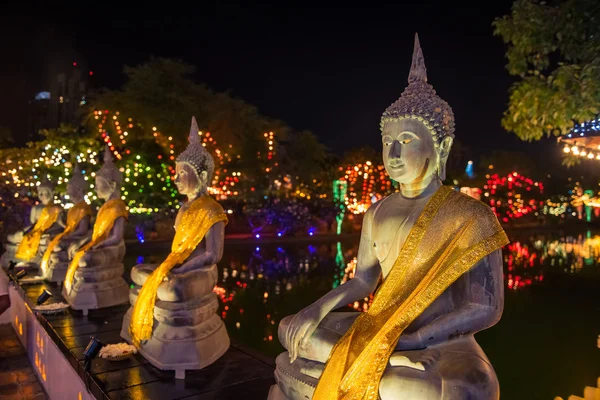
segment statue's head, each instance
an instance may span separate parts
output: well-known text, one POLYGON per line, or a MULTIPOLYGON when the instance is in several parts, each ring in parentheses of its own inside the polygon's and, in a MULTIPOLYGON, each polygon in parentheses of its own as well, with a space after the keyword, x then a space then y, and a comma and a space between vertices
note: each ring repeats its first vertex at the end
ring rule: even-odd
POLYGON ((113 158, 109 147, 107 146, 104 153, 104 163, 100 169, 96 173, 95 184, 95 188, 98 196, 104 200, 108 199, 115 193, 119 191, 122 180, 122 173, 118 170, 113 161, 113 158))
POLYGON ((37 186, 37 191, 38 197, 41 203, 45 206, 52 203, 54 199, 54 186, 49 180, 45 180, 37 186))
POLYGON ((201 143, 198 127, 195 119, 193 116, 189 136, 189 143, 185 151, 180 154, 176 160, 176 172, 175 183, 180 193, 190 198, 194 198, 200 194, 205 194, 212 180, 214 169, 214 161, 212 157, 201 143))
POLYGON ((85 180, 78 164, 77 163, 73 170, 73 174, 67 185, 67 193, 72 202, 75 203, 82 201, 84 199, 87 187, 87 183, 85 180))
POLYGON ((432 86, 427 83, 427 78, 423 55, 419 43, 418 36, 416 36, 412 64, 408 80, 409 84, 402 94, 400 98, 387 109, 382 116, 381 123, 383 151, 383 159, 386 170, 391 178, 402 184, 411 184, 429 180, 435 175, 444 181, 446 164, 454 136, 454 116, 452 110, 448 104, 438 96, 432 86))

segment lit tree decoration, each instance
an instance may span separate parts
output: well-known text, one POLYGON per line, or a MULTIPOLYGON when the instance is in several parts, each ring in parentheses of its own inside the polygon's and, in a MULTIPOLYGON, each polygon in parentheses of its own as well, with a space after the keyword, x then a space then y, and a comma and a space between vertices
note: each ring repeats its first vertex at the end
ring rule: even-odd
POLYGON ((484 186, 484 196, 481 201, 487 202, 495 213, 501 222, 507 223, 511 220, 520 218, 526 215, 538 213, 545 203, 539 200, 534 196, 543 194, 543 184, 521 175, 517 172, 513 172, 505 176, 499 176, 498 174, 486 175, 487 182, 484 186))
POLYGON ((347 182, 347 188, 344 201, 347 209, 354 214, 360 214, 365 213, 372 204, 395 191, 392 181, 388 176, 383 165, 373 165, 370 160, 366 162, 339 168, 339 171, 344 175, 338 180, 347 182))

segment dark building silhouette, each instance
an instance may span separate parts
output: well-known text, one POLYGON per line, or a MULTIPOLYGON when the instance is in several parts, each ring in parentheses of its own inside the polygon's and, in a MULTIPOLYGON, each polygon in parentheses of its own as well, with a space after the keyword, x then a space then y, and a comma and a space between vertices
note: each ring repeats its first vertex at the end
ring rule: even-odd
POLYGON ((79 68, 74 67, 68 77, 66 73, 60 73, 51 81, 49 86, 50 90, 37 93, 34 99, 29 102, 29 125, 28 140, 33 140, 37 138, 40 130, 56 128, 63 124, 79 125, 81 116, 80 113, 81 107, 85 105, 87 101, 88 85, 87 74, 83 74, 79 68))

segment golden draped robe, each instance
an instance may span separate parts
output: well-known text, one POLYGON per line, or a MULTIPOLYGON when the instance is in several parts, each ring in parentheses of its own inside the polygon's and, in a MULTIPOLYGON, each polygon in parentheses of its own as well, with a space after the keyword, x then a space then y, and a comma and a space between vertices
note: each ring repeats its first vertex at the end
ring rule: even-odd
POLYGON ((42 271, 46 271, 48 267, 50 257, 55 248, 65 236, 73 232, 85 216, 91 216, 92 213, 91 208, 85 201, 81 201, 69 209, 67 215, 66 227, 63 232, 54 237, 54 238, 50 243, 42 258, 41 267, 42 271))
POLYGON ((151 339, 152 331, 154 320, 154 310, 158 288, 172 268, 186 260, 201 242, 210 228, 215 224, 222 221, 227 223, 227 217, 219 203, 207 195, 203 195, 192 202, 188 209, 182 215, 173 240, 170 254, 150 275, 140 290, 132 314, 129 330, 134 345, 139 347, 141 341, 151 339))
POLYGON ((93 229, 92 237, 91 241, 86 244, 77 251, 70 263, 66 274, 64 283, 68 292, 71 290, 75 273, 79 265, 79 262, 86 252, 106 239, 109 235, 113 227, 116 220, 121 217, 128 218, 128 212, 125 203, 120 199, 115 199, 107 201, 103 204, 98 213, 93 229))
POLYGON ((62 207, 55 205, 49 205, 44 207, 40 215, 33 228, 29 233, 25 234, 17 249, 16 257, 28 261, 37 255, 38 250, 41 237, 45 231, 47 231, 58 220, 62 207))
POLYGON ((456 280, 487 255, 507 244, 508 240, 496 217, 487 205, 443 185, 430 199, 412 228, 390 272, 375 294, 373 302, 368 311, 360 315, 351 327, 333 348, 313 396, 314 400, 377 400, 379 396, 379 383, 402 332, 439 296, 456 280))

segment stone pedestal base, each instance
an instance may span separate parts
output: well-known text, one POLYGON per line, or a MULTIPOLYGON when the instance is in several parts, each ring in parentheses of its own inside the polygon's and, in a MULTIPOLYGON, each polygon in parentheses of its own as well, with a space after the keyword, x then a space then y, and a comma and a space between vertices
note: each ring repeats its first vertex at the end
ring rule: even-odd
POLYGON ((123 278, 124 267, 121 261, 125 254, 125 247, 123 242, 117 246, 89 251, 80 262, 79 266, 75 273, 73 284, 70 292, 64 286, 62 294, 71 307, 76 310, 82 310, 86 316, 88 310, 109 307, 128 302, 129 287, 123 278))
POLYGON ((268 397, 267 400, 289 400, 287 396, 283 393, 277 384, 273 385, 272 385, 269 391, 268 397))
POLYGON ((50 282, 63 283, 69 264, 68 262, 58 262, 54 263, 50 262, 50 265, 48 269, 42 273, 44 279, 50 282))
POLYGON ((69 246, 74 242, 79 241, 82 237, 70 237, 61 239, 59 246, 62 250, 53 252, 50 258, 48 268, 42 272, 44 279, 50 282, 54 282, 59 283, 63 282, 69 265, 68 250, 69 246))
MULTIPOLYGON (((191 300, 174 302, 157 299, 154 311, 154 321, 152 337, 148 340, 141 344, 139 351, 153 366, 163 370, 174 370, 177 379, 184 379, 186 370, 195 370, 204 368, 213 363, 229 349, 230 341, 224 323, 216 313, 218 309, 218 299, 212 291, 215 282, 202 282, 198 280, 197 285, 192 285, 196 290, 195 294, 186 298, 191 300)), ((140 286, 136 286, 130 290, 130 302, 132 306, 125 315, 122 326, 121 335, 125 340, 131 343, 131 337, 129 329, 133 307, 136 302, 140 286)), ((216 270, 216 265, 207 269, 193 272, 189 278, 193 277, 198 278, 202 276, 208 281, 216 270)), ((190 294, 185 289, 194 279, 181 279, 188 284, 171 288, 174 292, 190 294)), ((166 293, 170 288, 164 288, 165 293, 160 292, 166 298, 179 297, 166 293)), ((178 282, 178 278, 172 278, 170 282, 178 282)))

